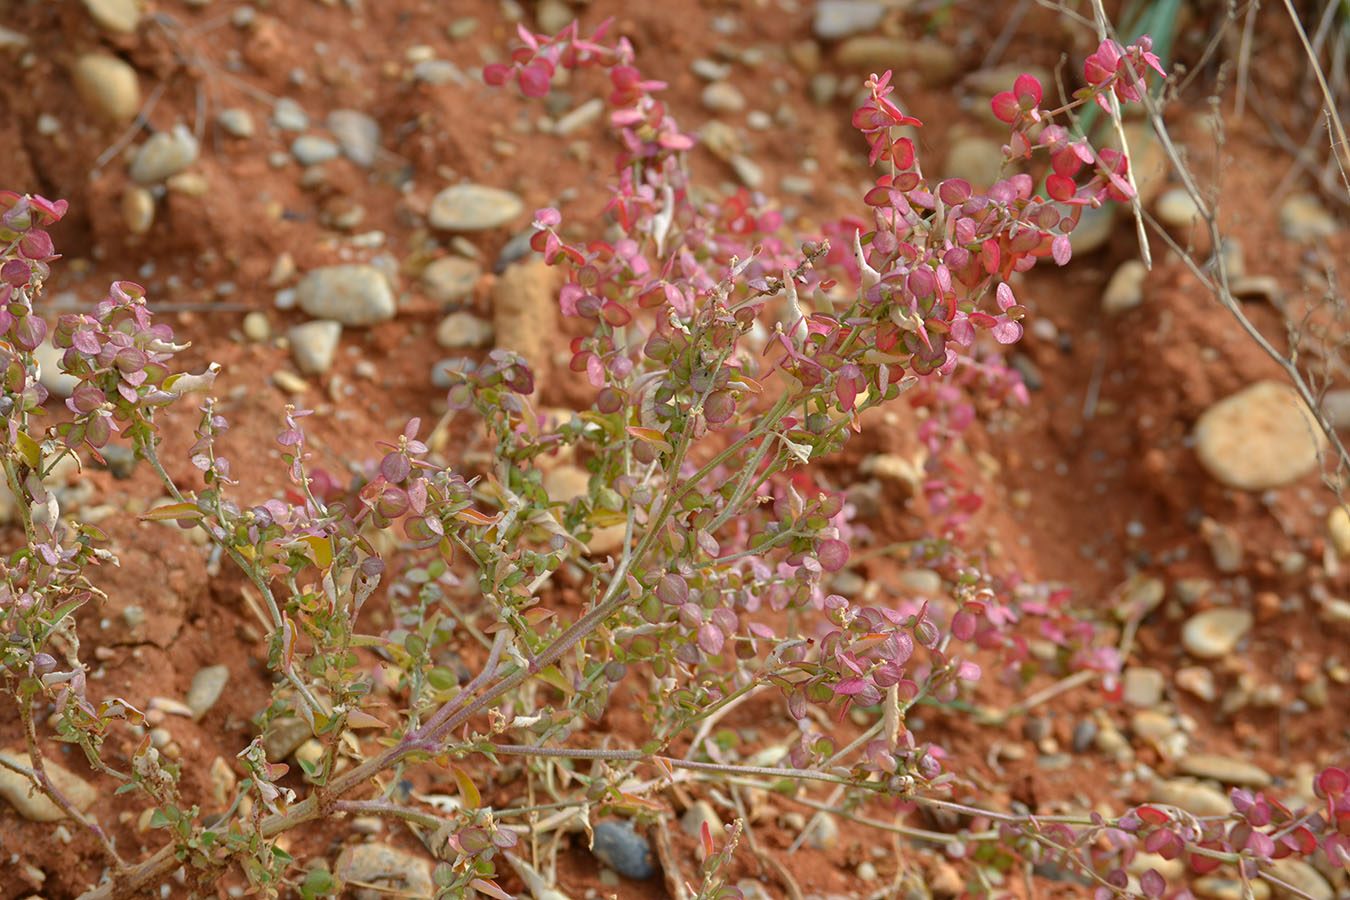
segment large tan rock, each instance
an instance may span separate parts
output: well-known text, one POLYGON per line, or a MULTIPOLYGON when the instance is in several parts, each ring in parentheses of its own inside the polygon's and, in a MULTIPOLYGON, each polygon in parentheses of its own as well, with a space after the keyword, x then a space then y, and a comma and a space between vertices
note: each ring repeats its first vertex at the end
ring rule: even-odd
POLYGON ((1326 440, 1311 413, 1290 386, 1274 381, 1261 381, 1214 404, 1201 415, 1194 429, 1195 451, 1200 462, 1210 475, 1227 487, 1248 491, 1264 491, 1293 483, 1317 467, 1319 454, 1326 445, 1326 440))

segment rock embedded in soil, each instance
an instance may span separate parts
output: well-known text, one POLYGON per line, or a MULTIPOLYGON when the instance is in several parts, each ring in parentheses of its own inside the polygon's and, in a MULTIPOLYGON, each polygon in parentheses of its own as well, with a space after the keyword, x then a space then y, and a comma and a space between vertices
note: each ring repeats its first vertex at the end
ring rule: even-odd
POLYGON ((1143 285, 1148 273, 1147 267, 1142 261, 1136 259, 1123 262, 1112 275, 1102 295, 1102 309, 1109 315, 1118 315, 1139 306, 1143 300, 1143 285))
POLYGON ((1325 209, 1317 198, 1308 194, 1294 194, 1287 198, 1280 207, 1279 216, 1282 231, 1289 239, 1302 243, 1309 243, 1334 236, 1338 230, 1336 219, 1325 209))
POLYGON ((84 0, 84 6, 90 17, 99 27, 107 31, 120 34, 133 34, 137 29, 141 20, 141 12, 138 0, 84 0))
POLYGON ((886 7, 881 3, 868 0, 821 0, 816 6, 812 27, 813 34, 817 39, 829 41, 867 32, 877 26, 883 18, 886 7))
POLYGON ((928 86, 940 86, 951 80, 958 68, 959 60, 955 48, 934 39, 911 40, 881 36, 857 36, 846 40, 836 49, 836 60, 840 66, 867 72, 879 72, 889 68, 917 71, 928 86))
POLYGON ((421 283, 427 298, 439 303, 454 303, 469 297, 482 274, 482 268, 476 261, 458 256, 450 256, 435 260, 426 266, 421 275, 421 283))
POLYGON ((828 813, 821 812, 814 815, 807 825, 806 840, 807 845, 817 850, 824 852, 832 851, 838 845, 839 835, 839 828, 835 817, 828 813))
POLYGON ((460 311, 446 316, 439 324, 436 331, 436 340, 439 345, 448 349, 476 348, 486 346, 492 343, 494 332, 492 324, 470 313, 460 311))
POLYGON ((1189 779, 1182 778, 1157 781, 1150 788, 1149 797, 1151 801, 1174 806, 1198 816, 1225 816, 1232 812, 1232 805, 1226 794, 1211 786, 1189 779))
POLYGON ((633 824, 628 821, 607 820, 595 824, 593 831, 594 839, 592 853, 602 863, 621 875, 636 880, 645 880, 656 874, 651 848, 646 838, 636 833, 633 824))
POLYGON ((307 273, 297 287, 296 299, 300 308, 314 318, 330 319, 350 327, 362 327, 390 320, 396 313, 395 300, 387 278, 374 266, 362 264, 348 264, 323 267, 307 273))
POLYGON ((335 142, 321 137, 310 135, 302 135, 294 140, 291 145, 291 153, 301 164, 307 166, 320 164, 336 158, 340 153, 339 147, 335 142))
POLYGON ((970 135, 961 137, 953 142, 945 158, 943 172, 945 178, 959 178, 968 181, 977 191, 986 190, 999 181, 1005 160, 999 142, 983 137, 970 135))
POLYGON ((39 382, 53 395, 63 398, 69 398, 79 383, 79 378, 63 371, 60 366, 65 351, 54 347, 47 339, 34 350, 34 357, 38 367, 39 382))
POLYGON ((431 878, 431 862, 422 856, 379 843, 364 843, 344 848, 333 865, 333 873, 344 882, 359 882, 369 887, 355 887, 351 894, 357 900, 383 900, 391 896, 405 897, 411 900, 430 900, 437 892, 431 878))
POLYGON ((1226 574, 1237 573, 1242 567, 1244 556, 1244 549, 1239 535, 1235 529, 1230 526, 1207 517, 1200 523, 1199 534, 1209 548, 1211 557, 1217 570, 1226 574))
POLYGON ((254 310, 245 315, 241 328, 243 334, 249 341, 260 342, 268 340, 272 334, 271 324, 266 314, 258 310, 254 310))
POLYGON ((708 84, 703 90, 701 96, 701 103, 707 109, 715 113, 724 114, 740 112, 745 108, 746 104, 745 98, 735 86, 725 81, 718 81, 708 84))
POLYGON ((309 118, 300 105, 292 99, 284 97, 278 99, 273 109, 272 123, 278 128, 285 131, 300 132, 306 130, 309 126, 309 118))
POLYGON ((705 800, 698 800, 681 817, 680 824, 685 833, 696 838, 701 837, 702 827, 706 824, 714 840, 718 840, 722 835, 724 828, 724 824, 711 803, 705 800))
POLYGON ((1107 205, 1096 208, 1087 208, 1082 211, 1079 222, 1069 236, 1073 256, 1090 253, 1104 246, 1110 239, 1114 231, 1116 210, 1115 205, 1107 205))
MULTIPOLYGON (((53 822, 66 818, 66 813, 45 795, 34 788, 30 795, 31 782, 24 776, 0 765, 0 797, 7 801, 26 820, 40 822, 53 822)), ((44 768, 54 785, 78 811, 85 811, 99 798, 99 791, 82 778, 44 757, 44 768)), ((28 754, 8 750, 0 752, 0 760, 30 769, 33 762, 28 754)))
POLYGON ((1193 615, 1184 625, 1181 634, 1181 641, 1188 654, 1201 659, 1218 659, 1226 656, 1234 650, 1240 640, 1250 632, 1253 624, 1253 614, 1247 610, 1232 608, 1216 608, 1193 615))
POLYGON ((298 368, 306 375, 320 375, 326 373, 332 366, 341 337, 342 327, 341 323, 331 320, 316 320, 295 326, 288 330, 287 335, 291 345, 292 355, 298 368))
POLYGON ((150 190, 140 186, 130 185, 123 192, 120 202, 120 211, 127 230, 134 235, 142 235, 148 232, 153 224, 155 213, 155 202, 150 190))
MULTIPOLYGON (((1292 886, 1314 900, 1335 900, 1336 893, 1333 887, 1319 871, 1308 863, 1300 860, 1287 857, 1270 862, 1267 867, 1270 873, 1280 880, 1292 886)), ((1282 896, 1298 896, 1281 891, 1282 896)))
POLYGON ((568 25, 575 19, 575 15, 568 5, 560 0, 541 0, 536 10, 536 20, 543 32, 549 34, 556 34, 568 25))
POLYGON ((1247 883, 1251 889, 1249 895, 1243 881, 1237 878, 1213 875, 1195 879, 1192 885, 1195 895, 1210 900, 1268 900, 1271 893, 1270 886, 1265 881, 1253 879, 1247 883))
POLYGON ((328 114, 326 125, 339 145, 343 154, 353 163, 364 168, 372 167, 378 154, 381 129, 379 125, 372 117, 358 110, 346 109, 337 109, 328 114))
POLYGON ((141 106, 141 97, 137 73, 133 67, 118 57, 104 53, 86 53, 79 57, 72 68, 72 76, 75 88, 81 99, 99 115, 113 121, 129 121, 135 117, 141 106))
POLYGON ((1197 227, 1203 224, 1200 209, 1190 193, 1183 188, 1175 188, 1165 192, 1158 197, 1155 206, 1155 212, 1159 220, 1165 225, 1174 229, 1183 230, 1197 227))
POLYGON ((1177 768, 1181 773, 1199 778, 1211 779, 1225 785, 1259 788, 1269 787, 1273 781, 1270 774, 1258 766, 1244 760, 1217 754, 1191 754, 1177 760, 1177 768))
POLYGON ((291 755, 298 747, 313 736, 312 728, 302 719, 295 716, 277 718, 269 726, 263 737, 263 749, 269 762, 281 762, 291 755))
POLYGON ((1200 666, 1189 666, 1178 669, 1175 673, 1174 677, 1177 687, 1206 702, 1213 702, 1218 696, 1215 677, 1210 669, 1200 666))
POLYGON ((518 217, 524 210, 523 201, 512 192, 488 186, 473 184, 460 184, 442 190, 433 199, 428 214, 428 222, 435 228, 448 231, 469 232, 493 229, 509 223, 518 217))
POLYGON ((155 184, 185 169, 197 160, 200 150, 197 140, 185 125, 178 123, 171 130, 155 133, 140 148, 133 159, 129 174, 134 181, 146 185, 155 184))
POLYGON ((255 133, 255 126, 252 116, 247 110, 240 108, 228 108, 220 111, 216 118, 217 122, 226 133, 234 137, 243 139, 253 137, 255 133))
POLYGON ((193 719, 200 720, 218 701, 228 683, 230 675, 228 667, 224 665, 212 665, 201 669, 195 674, 184 701, 191 710, 193 719))
POLYGON ((1245 491, 1263 491, 1291 484, 1314 470, 1326 439, 1302 401, 1291 387, 1275 381, 1261 381, 1211 405, 1198 419, 1193 433, 1197 458, 1208 473, 1224 486, 1245 491))
POLYGON ((558 331, 558 303, 556 293, 556 271, 541 259, 535 258, 521 261, 508 267, 493 285, 492 296, 493 320, 498 348, 513 350, 526 359, 538 385, 549 369, 548 347, 558 331))
POLYGON ((1122 697, 1126 703, 1136 707, 1145 708, 1156 706, 1161 700, 1166 686, 1165 674, 1154 668, 1133 666, 1125 669, 1122 675, 1122 697))

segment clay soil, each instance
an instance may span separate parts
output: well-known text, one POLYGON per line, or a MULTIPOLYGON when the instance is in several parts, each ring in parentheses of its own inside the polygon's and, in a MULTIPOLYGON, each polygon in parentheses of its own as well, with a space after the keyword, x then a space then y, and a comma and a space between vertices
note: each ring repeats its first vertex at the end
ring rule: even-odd
MULTIPOLYGON (((566 139, 530 130, 543 108, 474 81, 425 84, 410 73, 428 55, 470 72, 512 45, 515 14, 534 24, 534 4, 418 0, 149 2, 134 34, 113 34, 94 25, 81 2, 0 2, 0 23, 27 41, 0 49, 0 187, 69 200, 71 212, 53 235, 62 254, 46 296, 91 304, 118 278, 144 283, 160 316, 193 345, 182 359, 195 372, 214 360, 235 475, 250 502, 284 491, 285 473, 274 448, 285 394, 274 373, 295 368, 286 347, 242 336, 244 314, 263 311, 276 335, 305 318, 273 301, 295 278, 272 277, 283 253, 299 270, 386 254, 399 268, 399 314, 391 323, 345 331, 335 364, 296 401, 317 410, 307 427, 319 456, 335 467, 373 457, 412 415, 434 423, 446 406, 429 373, 447 353, 433 335, 447 309, 424 293, 416 268, 451 245, 425 226, 430 198, 461 178, 517 191, 529 209, 561 203, 568 220, 602 231, 605 178, 614 147, 597 125, 566 139), (130 235, 122 217, 128 148, 180 122, 201 132, 203 193, 167 192, 146 235, 130 235), (268 126, 272 98, 291 97, 318 121, 332 108, 364 109, 382 125, 382 154, 369 171, 337 158, 312 181, 288 153, 291 137, 268 126), (99 120, 75 92, 69 68, 80 53, 108 51, 135 66, 145 103, 141 130, 99 120), (215 115, 227 107, 248 108, 259 128, 245 141, 223 133, 215 115), (382 247, 358 249, 333 220, 358 205, 365 214, 355 233, 383 232, 382 247), (476 18, 477 30, 454 40, 447 26, 476 18), (254 11, 244 28, 231 21, 241 8, 254 11)), ((1225 490, 1199 467, 1188 436, 1206 406, 1279 370, 1158 239, 1140 305, 1114 317, 1102 312, 1102 290, 1115 267, 1140 253, 1132 224, 1122 221, 1105 244, 1058 270, 1036 269, 1020 290, 1033 321, 1015 362, 1031 386, 1029 406, 986 411, 953 457, 986 502, 964 540, 995 571, 1068 587, 1074 605, 1108 622, 1129 577, 1161 578, 1168 596, 1137 632, 1127 663, 1163 672, 1166 711, 1185 731, 1190 750, 1242 756, 1276 776, 1275 794, 1303 795, 1312 768, 1348 762, 1350 689, 1336 677, 1350 658, 1350 624, 1320 619, 1316 597, 1343 594, 1347 578, 1324 534, 1334 497, 1318 474, 1262 495, 1225 490), (1239 685, 1257 699, 1234 711, 1178 688, 1180 622, 1216 601, 1253 609, 1258 624, 1237 653, 1211 664, 1220 696, 1239 685), (1205 538, 1217 524, 1242 547, 1239 567, 1220 572, 1205 538), (1207 579, 1197 598, 1176 589, 1182 579, 1207 579)), ((869 178, 845 97, 818 104, 808 90, 814 66, 861 85, 825 43, 819 60, 789 49, 812 37, 812 3, 760 0, 593 1, 574 7, 587 27, 613 15, 648 75, 669 82, 668 100, 686 128, 720 116, 745 134, 769 195, 803 228, 860 209, 857 188, 869 178), (725 61, 749 108, 771 114, 764 130, 747 129, 745 113, 710 113, 701 103, 694 59, 725 61), (786 175, 810 179, 805 194, 778 190, 786 175)), ((1271 276, 1280 292, 1245 304, 1256 325, 1285 352, 1289 325, 1336 291, 1325 279, 1350 248, 1343 234, 1311 248, 1283 238, 1274 212, 1291 189, 1317 190, 1289 152, 1321 121, 1295 39, 1276 4, 1259 12, 1244 117, 1232 118, 1238 31, 1219 38, 1220 12, 1201 2, 1187 7, 1175 54, 1192 75, 1166 113, 1201 179, 1220 193, 1222 223, 1243 247, 1247 273, 1271 276), (1217 88, 1227 126, 1218 146, 1208 98, 1217 88)), ((174 720, 187 797, 209 798, 211 761, 235 758, 270 696, 265 640, 241 596, 242 578, 172 528, 112 514, 104 522, 122 566, 99 573, 108 604, 85 612, 79 630, 98 685, 134 701, 183 696, 199 668, 224 662, 232 672, 228 692, 202 721, 174 720), (134 605, 145 613, 134 629, 124 611, 134 605)), ((1131 709, 1090 684, 995 727, 934 710, 926 735, 951 751, 947 765, 987 788, 986 802, 1045 811, 1124 808, 1147 795, 1139 767, 1173 775, 1171 746, 1137 732, 1131 709), (1073 744, 1086 721, 1122 732, 1129 754, 1073 744)), ((961 134, 991 134, 966 75, 998 63, 1055 67, 1092 49, 1092 31, 1031 3, 895 3, 878 32, 935 39, 955 49, 955 71, 898 75, 900 103, 924 121, 919 154, 935 170, 961 134)), ((733 883, 756 883, 763 896, 950 897, 966 890, 967 864, 844 820, 834 849, 791 848, 805 807, 774 797, 733 866, 733 883)), ((94 841, 76 829, 29 822, 0 807, 0 898, 72 899, 98 879, 104 864, 94 841)), ((557 859, 557 887, 570 897, 670 897, 666 880, 612 882, 575 834, 557 859)), ((888 481, 859 512, 873 549, 919 538, 935 527, 924 503, 888 481)), ((864 462, 877 453, 912 453, 911 419, 877 417, 820 476, 838 489, 867 484, 864 462)), ((76 481, 80 508, 138 509, 164 493, 145 464, 125 478, 90 467, 76 481)), ((141 801, 107 794, 91 810, 131 860, 159 847, 159 833, 138 828, 141 801)), ((485 271, 461 307, 487 316, 495 265, 514 227, 467 235, 485 271)), ((777 698, 745 705, 722 724, 764 742, 794 728, 777 698)), ((183 453, 198 417, 186 407, 167 416, 164 458, 181 485, 198 483, 183 453)), ((297 859, 332 858, 353 837, 346 822, 329 822, 289 844, 297 859)), ((1090 890, 1051 868, 1001 888, 1021 896, 1090 896, 1090 890)), ((698 850, 676 821, 695 790, 667 797, 675 863, 692 879, 698 850)), ((885 597, 903 589, 904 562, 878 554, 855 571, 885 597)), ((621 704, 595 726, 591 744, 625 743, 643 724, 621 704)), ((545 406, 590 403, 564 367, 540 380, 545 406)), ((702 149, 695 161, 706 182, 735 189, 735 172, 702 149)), ((12 705, 0 705, 0 747, 22 744, 12 705)), ((104 788, 111 784, 53 742, 52 757, 104 788)), ((414 774, 420 792, 454 793, 443 774, 414 774)), ((423 845, 393 822, 379 839, 413 851, 423 845)), ((475 450, 476 430, 464 423, 448 453, 475 450)), ((973 700, 995 708, 1016 698, 982 686, 973 700)), ((516 801, 519 787, 489 782, 485 799, 516 801)), ((210 890, 222 897, 245 882, 230 870, 210 890)), ((1316 370, 1337 354, 1306 350, 1300 359, 1316 370)), ((189 888, 171 880, 156 897, 187 896, 189 888)), ((954 823, 910 817, 910 824, 949 831, 954 823)), ((131 738, 108 743, 114 761, 132 749, 131 738)), ((1327 146, 1309 142, 1316 172, 1327 146)), ((1326 207, 1343 214, 1345 197, 1326 196, 1326 207)), ((368 626, 389 624, 373 607, 368 626)))

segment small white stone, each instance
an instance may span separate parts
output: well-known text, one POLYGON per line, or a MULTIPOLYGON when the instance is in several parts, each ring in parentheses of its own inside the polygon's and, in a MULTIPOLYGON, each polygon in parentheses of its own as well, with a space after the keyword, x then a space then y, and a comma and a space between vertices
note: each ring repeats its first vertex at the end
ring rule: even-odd
POLYGON ((1181 637, 1182 644, 1192 656, 1202 659, 1216 659, 1230 654, 1241 639, 1252 629, 1254 618, 1248 610, 1221 607, 1199 613, 1188 620, 1183 627, 1181 637))

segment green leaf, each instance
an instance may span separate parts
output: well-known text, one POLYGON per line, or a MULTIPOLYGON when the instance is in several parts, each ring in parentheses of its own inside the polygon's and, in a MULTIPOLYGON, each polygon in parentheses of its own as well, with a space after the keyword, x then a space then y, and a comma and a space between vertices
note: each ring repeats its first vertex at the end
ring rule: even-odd
POLYGON ((36 469, 40 467, 42 454, 39 443, 25 432, 21 431, 17 434, 16 443, 17 447, 25 463, 31 468, 36 469))

